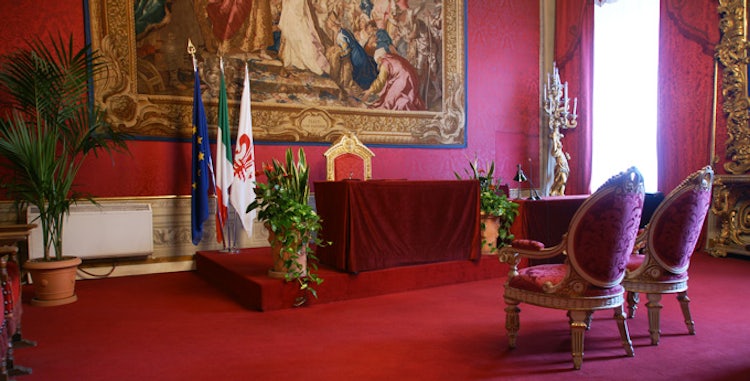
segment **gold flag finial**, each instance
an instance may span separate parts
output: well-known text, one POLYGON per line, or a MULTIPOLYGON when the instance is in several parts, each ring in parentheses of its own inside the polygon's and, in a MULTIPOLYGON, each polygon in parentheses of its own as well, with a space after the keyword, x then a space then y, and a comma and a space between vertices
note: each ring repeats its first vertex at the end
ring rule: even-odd
POLYGON ((187 50, 188 54, 193 55, 195 55, 196 51, 196 49, 191 40, 192 39, 188 39, 187 48, 187 50))
POLYGON ((194 69, 194 71, 197 71, 197 60, 195 56, 196 50, 196 49, 191 40, 192 39, 188 39, 187 48, 187 53, 191 55, 194 69))

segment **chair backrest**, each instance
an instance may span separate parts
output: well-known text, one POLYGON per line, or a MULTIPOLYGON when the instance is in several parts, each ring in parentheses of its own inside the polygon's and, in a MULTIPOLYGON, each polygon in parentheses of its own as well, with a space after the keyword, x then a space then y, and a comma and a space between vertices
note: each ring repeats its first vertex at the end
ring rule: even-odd
POLYGON ((326 160, 327 181, 335 181, 347 179, 353 179, 368 180, 372 178, 372 170, 371 163, 374 153, 368 148, 353 134, 344 134, 324 153, 326 160))
POLYGON ((693 173, 667 195, 654 213, 648 228, 647 245, 648 252, 660 266, 673 273, 680 274, 688 269, 691 256, 699 239, 711 200, 711 195, 714 173, 710 166, 707 166, 693 173))
POLYGON ((643 177, 636 168, 632 167, 625 171, 611 178, 583 202, 570 222, 567 239, 567 253, 570 264, 579 275, 588 282, 599 287, 613 287, 620 283, 624 276, 628 257, 632 252, 638 230, 644 199, 643 177))

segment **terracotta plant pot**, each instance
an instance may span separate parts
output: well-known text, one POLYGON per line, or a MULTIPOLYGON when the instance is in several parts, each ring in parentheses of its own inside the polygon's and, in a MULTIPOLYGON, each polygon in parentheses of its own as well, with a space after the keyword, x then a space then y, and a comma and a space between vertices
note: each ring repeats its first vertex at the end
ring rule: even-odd
MULTIPOLYGON (((281 253, 282 246, 277 244, 271 244, 271 253, 273 260, 273 268, 268 270, 268 275, 273 278, 287 279, 287 274, 296 274, 301 276, 307 274, 307 265, 306 246, 301 246, 293 263, 289 268, 286 266, 286 262, 289 258, 291 254, 287 252, 281 253)), ((275 235, 269 228, 269 242, 273 242, 275 235)), ((294 278, 297 276, 291 276, 294 278)))
POLYGON ((31 304, 37 306, 57 306, 72 303, 78 300, 75 290, 76 272, 78 265, 82 262, 80 258, 76 257, 66 257, 62 260, 56 261, 30 260, 24 264, 24 268, 30 272, 35 290, 35 297, 31 300, 31 304))
POLYGON ((497 250, 497 244, 499 224, 499 217, 497 216, 482 214, 481 221, 484 227, 481 232, 482 244, 481 253, 487 255, 494 254, 497 250))

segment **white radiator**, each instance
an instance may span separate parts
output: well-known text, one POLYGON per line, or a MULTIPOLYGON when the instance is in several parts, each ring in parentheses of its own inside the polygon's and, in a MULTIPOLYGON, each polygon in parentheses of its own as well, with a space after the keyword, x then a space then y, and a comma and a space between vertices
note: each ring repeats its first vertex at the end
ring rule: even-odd
MULTIPOLYGON (((109 204, 98 204, 83 203, 72 206, 63 228, 63 254, 88 259, 123 257, 133 257, 149 255, 153 252, 153 233, 152 212, 150 204, 133 204, 129 203, 109 204)), ((29 258, 39 258, 43 256, 43 248, 42 235, 38 220, 34 221, 39 214, 38 208, 32 206, 27 209, 27 222, 38 224, 32 231, 29 238, 29 258)))

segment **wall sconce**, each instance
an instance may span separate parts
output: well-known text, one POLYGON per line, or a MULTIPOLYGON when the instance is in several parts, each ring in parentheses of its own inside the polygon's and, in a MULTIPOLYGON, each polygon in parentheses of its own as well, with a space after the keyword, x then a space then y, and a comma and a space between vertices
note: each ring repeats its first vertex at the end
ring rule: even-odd
POLYGON ((517 164, 517 171, 513 179, 515 181, 520 183, 527 182, 529 183, 529 200, 537 200, 541 198, 539 196, 533 188, 533 183, 525 174, 522 168, 521 164, 517 164))

